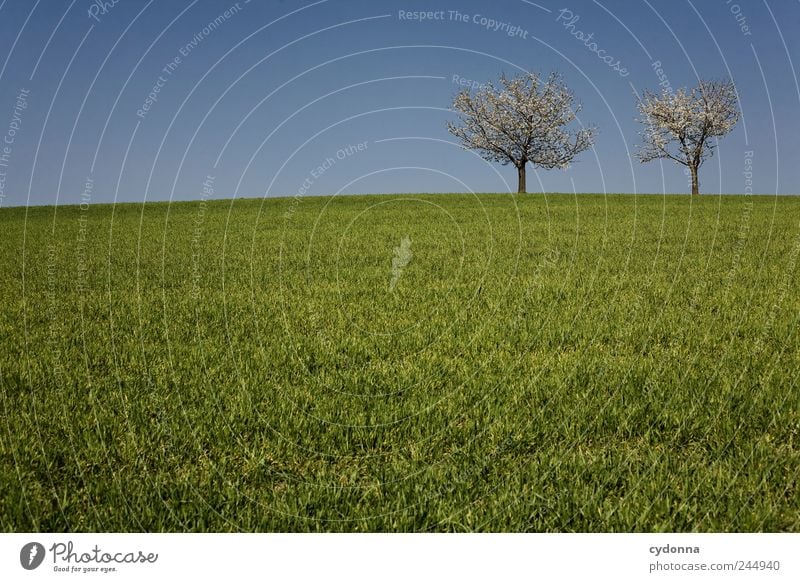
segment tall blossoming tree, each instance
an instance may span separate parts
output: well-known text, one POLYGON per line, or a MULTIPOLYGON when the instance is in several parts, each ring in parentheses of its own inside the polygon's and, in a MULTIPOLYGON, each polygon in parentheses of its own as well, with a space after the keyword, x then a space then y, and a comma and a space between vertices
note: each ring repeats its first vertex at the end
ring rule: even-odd
POLYGON ((646 91, 638 103, 640 119, 646 129, 642 132, 643 144, 636 153, 642 163, 658 159, 669 159, 687 167, 691 174, 692 195, 699 195, 698 170, 705 160, 712 156, 718 139, 730 132, 739 120, 738 102, 734 85, 729 80, 718 81, 700 81, 699 85, 691 90, 681 89, 676 92, 664 90, 660 95, 646 91))
POLYGON ((448 130, 461 141, 462 147, 477 150, 486 160, 515 165, 518 172, 518 193, 526 193, 526 168, 528 163, 545 169, 566 168, 577 154, 593 146, 594 128, 583 128, 573 131, 566 129, 580 110, 580 105, 573 105, 574 96, 555 72, 544 80, 533 72, 512 78, 502 75, 498 89, 490 82, 474 93, 467 89, 456 95, 452 108, 460 114, 460 124, 448 123, 448 130))

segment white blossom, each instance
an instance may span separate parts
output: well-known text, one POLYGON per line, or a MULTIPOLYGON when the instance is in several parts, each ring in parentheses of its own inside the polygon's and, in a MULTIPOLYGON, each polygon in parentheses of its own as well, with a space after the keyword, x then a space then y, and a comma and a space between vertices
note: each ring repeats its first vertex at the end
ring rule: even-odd
POLYGON ((525 192, 525 168, 528 162, 545 169, 566 168, 577 154, 593 146, 594 128, 585 128, 572 132, 564 128, 575 119, 580 106, 573 106, 574 96, 556 73, 552 74, 543 82, 535 72, 508 79, 504 74, 500 79, 501 87, 496 89, 490 82, 482 89, 473 93, 466 89, 455 97, 452 108, 460 114, 460 125, 448 122, 448 130, 461 141, 462 147, 478 150, 485 159, 515 166, 518 170, 520 182, 519 192, 525 192))
POLYGON ((735 88, 730 81, 701 81, 698 86, 688 91, 682 88, 675 93, 665 89, 660 95, 646 91, 638 103, 639 117, 645 128, 641 134, 644 142, 636 154, 642 163, 658 159, 670 159, 689 168, 692 174, 692 194, 699 194, 697 172, 704 161, 712 155, 718 139, 731 131, 739 120, 739 111, 735 88))

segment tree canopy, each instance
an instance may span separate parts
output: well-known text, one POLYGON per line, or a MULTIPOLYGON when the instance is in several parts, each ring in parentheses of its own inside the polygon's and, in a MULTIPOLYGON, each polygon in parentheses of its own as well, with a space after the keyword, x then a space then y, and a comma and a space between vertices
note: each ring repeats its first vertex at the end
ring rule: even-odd
POLYGON ((642 133, 643 143, 636 154, 642 163, 658 159, 670 159, 689 168, 692 175, 692 194, 699 194, 698 169, 707 158, 711 157, 716 146, 716 140, 730 132, 739 120, 738 100, 733 82, 724 81, 700 81, 697 87, 687 90, 682 88, 675 92, 664 90, 660 95, 646 91, 638 103, 639 117, 645 128, 642 133))
POLYGON ((576 155, 592 146, 595 129, 586 127, 571 131, 565 127, 575 120, 581 106, 574 104, 574 96, 557 73, 552 73, 544 81, 534 72, 511 78, 502 74, 497 89, 491 82, 475 93, 466 88, 455 97, 452 108, 460 114, 460 123, 448 123, 448 131, 459 139, 464 148, 477 150, 486 160, 515 165, 518 170, 518 192, 526 192, 525 169, 528 162, 545 169, 567 168, 576 155))

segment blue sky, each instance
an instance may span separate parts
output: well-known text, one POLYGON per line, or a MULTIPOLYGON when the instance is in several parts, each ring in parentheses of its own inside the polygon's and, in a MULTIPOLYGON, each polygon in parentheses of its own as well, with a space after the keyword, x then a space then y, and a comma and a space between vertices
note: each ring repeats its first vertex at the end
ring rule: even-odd
POLYGON ((800 91, 795 69, 800 67, 800 40, 794 32, 800 19, 800 1, 654 0, 445 2, 333 0, 150 2, 144 0, 0 1, 0 133, 13 141, 0 156, 0 205, 156 200, 394 192, 515 191, 514 167, 491 164, 456 146, 445 125, 454 115, 447 110, 462 79, 479 83, 526 70, 561 73, 582 104, 579 121, 599 128, 596 145, 567 170, 528 171, 529 192, 687 192, 683 168, 670 163, 641 165, 633 156, 638 139, 634 94, 667 82, 674 88, 695 84, 698 78, 732 77, 740 96, 743 119, 701 171, 701 190, 706 193, 737 193, 745 191, 745 169, 752 169, 753 191, 765 194, 800 193, 800 91), (432 19, 415 20, 408 13, 433 11, 432 19), (576 37, 576 30, 591 36, 596 48, 576 37), (203 191, 212 176, 213 192, 203 191))

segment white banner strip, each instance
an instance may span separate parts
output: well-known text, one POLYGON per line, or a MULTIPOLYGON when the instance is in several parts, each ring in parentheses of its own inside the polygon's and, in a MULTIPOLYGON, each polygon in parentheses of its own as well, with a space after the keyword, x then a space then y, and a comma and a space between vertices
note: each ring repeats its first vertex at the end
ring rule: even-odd
POLYGON ((0 580, 133 580, 228 579, 381 581, 392 580, 612 580, 616 581, 669 580, 800 580, 800 534, 4 534, 0 536, 0 580))

